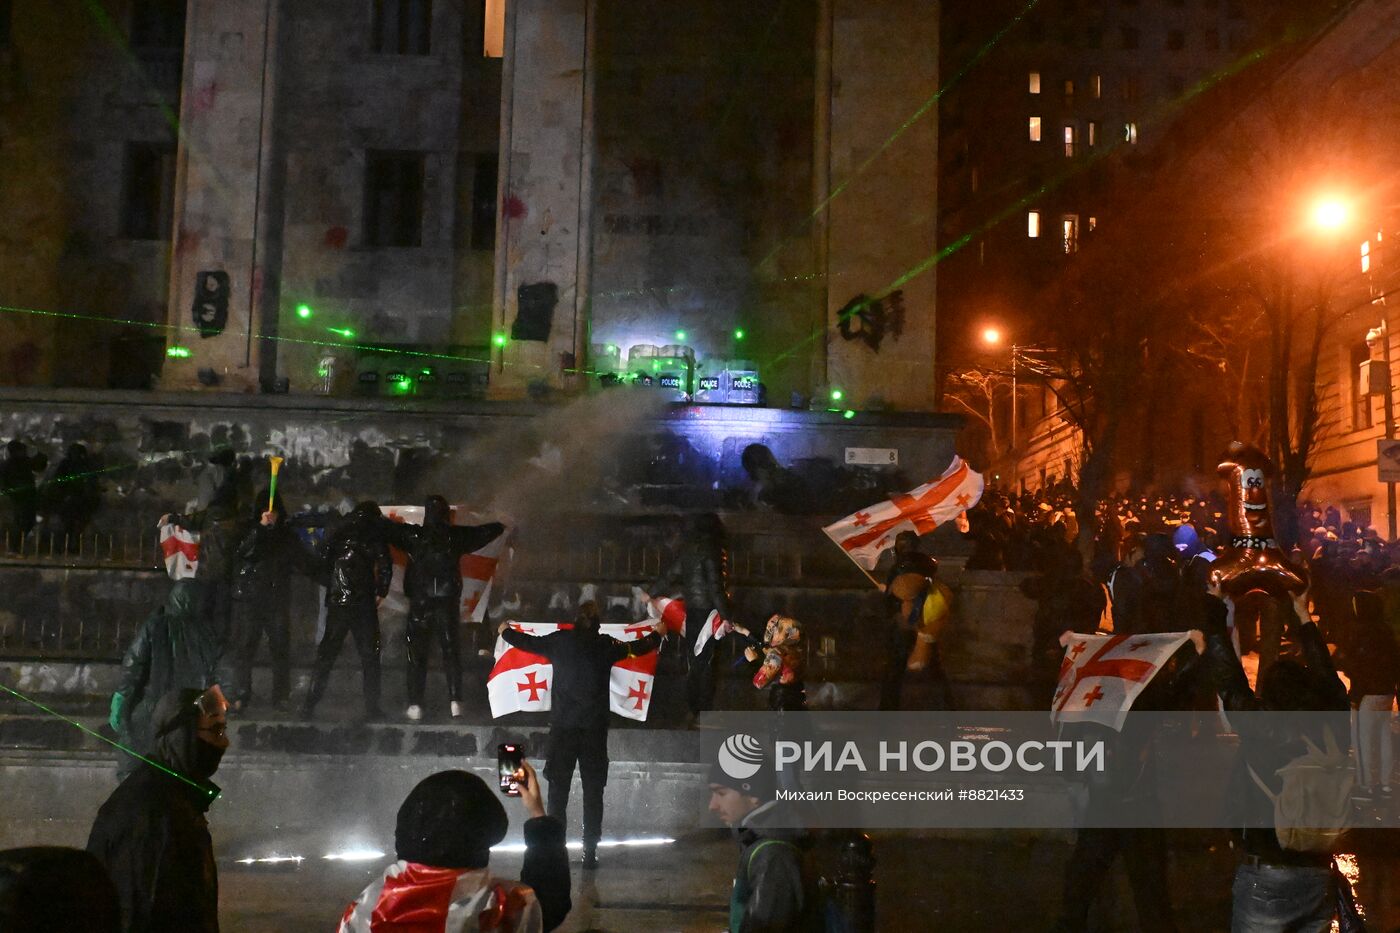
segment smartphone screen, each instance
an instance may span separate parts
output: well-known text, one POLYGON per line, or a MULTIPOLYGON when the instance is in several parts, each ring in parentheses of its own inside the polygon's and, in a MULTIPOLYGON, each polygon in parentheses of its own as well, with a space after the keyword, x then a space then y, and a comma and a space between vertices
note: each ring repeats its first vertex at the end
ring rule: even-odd
POLYGON ((523 753, 520 745, 510 744, 499 744, 498 749, 498 773, 501 792, 509 796, 520 796, 519 784, 515 776, 516 772, 520 769, 523 759, 523 753))

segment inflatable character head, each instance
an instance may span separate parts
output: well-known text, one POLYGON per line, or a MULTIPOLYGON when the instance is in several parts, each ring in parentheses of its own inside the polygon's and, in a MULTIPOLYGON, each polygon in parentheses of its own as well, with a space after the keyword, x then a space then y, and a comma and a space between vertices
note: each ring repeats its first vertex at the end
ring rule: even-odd
POLYGON ((1258 448, 1237 441, 1231 444, 1217 470, 1228 484, 1228 504, 1225 515, 1230 532, 1229 542, 1221 558, 1212 566, 1211 579, 1220 586, 1223 594, 1237 601, 1253 592, 1260 592, 1276 597, 1287 598, 1307 592, 1308 582, 1306 571, 1290 562, 1275 540, 1272 519, 1272 506, 1268 482, 1275 472, 1273 462, 1258 448))

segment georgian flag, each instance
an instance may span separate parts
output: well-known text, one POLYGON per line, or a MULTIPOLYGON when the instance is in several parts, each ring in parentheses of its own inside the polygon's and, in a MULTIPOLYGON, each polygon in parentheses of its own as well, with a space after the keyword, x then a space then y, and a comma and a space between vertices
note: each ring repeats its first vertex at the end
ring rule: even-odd
POLYGON ((1142 635, 1123 635, 1073 634, 1066 648, 1057 688, 1052 701, 1052 723, 1095 722, 1120 731, 1128 712, 1136 698, 1178 649, 1190 639, 1186 632, 1142 635))
POLYGON ((651 620, 659 619, 663 621, 667 630, 683 636, 686 632, 686 607, 684 599, 663 597, 652 600, 648 607, 651 620))
MULTIPOLYGON (((495 652, 496 661, 487 682, 488 694, 493 717, 498 718, 511 713, 548 711, 551 707, 552 664, 547 658, 510 645, 498 637, 495 652)), ((622 659, 613 665, 610 680, 610 708, 615 714, 634 720, 645 721, 649 711, 657 660, 657 651, 622 659)), ((601 633, 623 642, 640 640, 655 630, 652 621, 629 624, 604 624, 599 627, 601 633)), ((573 628, 572 623, 554 623, 538 624, 509 622, 510 627, 525 634, 543 636, 573 628)))
POLYGON ((172 523, 164 523, 159 528, 160 545, 167 573, 172 580, 191 579, 195 577, 198 565, 200 549, 200 534, 172 523))
POLYGON ((694 650, 695 657, 700 656, 706 643, 712 639, 721 639, 734 630, 731 623, 721 617, 717 610, 712 610, 697 635, 694 650))
POLYGON ((892 546, 896 535, 904 531, 913 531, 921 535, 930 532, 939 525, 956 519, 980 500, 984 487, 984 477, 970 469, 960 457, 954 456, 950 465, 939 478, 909 491, 856 512, 824 528, 824 532, 855 562, 867 571, 874 569, 882 552, 892 546))
MULTIPOLYGON (((492 581, 500 560, 504 553, 512 529, 508 529, 477 551, 461 556, 459 567, 462 576, 461 617, 462 622, 481 623, 484 619, 492 581)), ((403 580, 408 556, 399 548, 390 546, 393 568, 390 590, 385 602, 391 610, 406 612, 409 606, 403 590, 403 580)), ((424 510, 423 506, 383 506, 380 511, 391 520, 421 526, 424 510)), ((470 512, 463 506, 452 505, 450 522, 454 525, 478 524, 484 521, 479 515, 470 512)))

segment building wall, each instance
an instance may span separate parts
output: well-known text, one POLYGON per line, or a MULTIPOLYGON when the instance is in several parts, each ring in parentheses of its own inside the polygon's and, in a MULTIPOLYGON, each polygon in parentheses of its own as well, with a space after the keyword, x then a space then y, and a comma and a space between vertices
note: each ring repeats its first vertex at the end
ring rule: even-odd
POLYGON ((938 129, 936 109, 931 104, 938 90, 939 26, 936 7, 911 0, 872 2, 833 2, 832 93, 830 108, 831 201, 827 208, 827 382, 842 395, 837 407, 891 407, 930 411, 936 398, 935 336, 935 276, 938 181, 929 159, 937 152, 938 129), (870 325, 849 326, 850 339, 835 328, 843 316, 853 325, 860 314, 884 318, 886 334, 876 345, 860 336, 870 325))
POLYGON ((10 11, 9 45, 0 49, 0 195, 6 220, 0 233, 0 338, 0 383, 105 386, 110 380, 143 385, 159 361, 149 325, 163 322, 170 247, 168 231, 148 240, 129 237, 122 222, 129 143, 175 146, 171 110, 178 100, 180 48, 129 48, 132 6, 127 0, 96 3, 56 0, 48 3, 16 4, 10 11))

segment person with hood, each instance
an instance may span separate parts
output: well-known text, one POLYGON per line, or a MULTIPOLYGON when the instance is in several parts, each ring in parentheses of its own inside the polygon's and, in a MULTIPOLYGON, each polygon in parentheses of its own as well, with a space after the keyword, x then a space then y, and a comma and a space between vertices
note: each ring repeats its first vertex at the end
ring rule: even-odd
POLYGON ((211 780, 229 744, 226 732, 226 703, 217 686, 207 691, 184 689, 170 691, 159 699, 153 717, 156 738, 153 752, 124 780, 101 807, 94 822, 86 848, 102 863, 116 888, 121 907, 123 933, 218 933, 218 877, 205 813, 221 791, 211 780))
MULTIPOLYGON (((154 717, 154 711, 160 699, 172 690, 185 689, 203 690, 215 683, 220 651, 220 640, 200 610, 200 583, 185 578, 174 583, 164 605, 153 612, 141 625, 123 657, 121 681, 111 700, 109 724, 121 742, 139 754, 147 754, 152 747, 158 722, 154 717)), ((119 773, 126 773, 134 764, 134 759, 124 755, 118 764, 119 773)))
MULTIPOLYGON (((1290 930, 1302 933, 1320 933, 1329 929, 1334 915, 1336 890, 1329 853, 1284 848, 1275 829, 1273 796, 1283 791, 1279 770, 1307 752, 1306 738, 1320 748, 1325 747, 1327 734, 1290 716, 1252 717, 1245 715, 1229 719, 1239 736, 1239 754, 1226 789, 1227 808, 1240 815, 1244 827, 1237 831, 1236 850, 1243 854, 1233 884, 1233 930, 1290 930)), ((1220 587, 1212 584, 1208 624, 1203 641, 1209 670, 1225 713, 1263 711, 1288 713, 1308 710, 1313 718, 1325 712, 1339 713, 1336 728, 1325 727, 1344 750, 1349 738, 1346 688, 1337 675, 1326 644, 1307 611, 1307 594, 1295 597, 1288 618, 1288 635, 1301 652, 1301 660, 1283 658, 1259 674, 1257 696, 1225 631, 1230 601, 1221 601, 1220 587)))
POLYGON ((401 522, 391 525, 391 543, 406 552, 408 562, 404 574, 404 591, 410 602, 406 631, 408 719, 415 722, 422 718, 430 646, 433 641, 439 643, 451 714, 455 719, 463 715, 460 640, 462 577, 461 558, 478 550, 505 533, 501 523, 454 527, 451 522, 451 509, 445 497, 433 495, 426 500, 421 527, 401 522))
POLYGON ((286 710, 290 697, 290 581, 294 569, 314 576, 316 569, 288 522, 286 510, 280 495, 273 498, 271 509, 267 508, 269 493, 265 489, 257 497, 252 523, 236 547, 233 560, 231 666, 228 678, 233 712, 242 713, 253 699, 252 666, 263 637, 267 637, 273 675, 272 704, 277 711, 286 710))
POLYGON ((45 484, 43 495, 46 511, 57 519, 55 532, 68 538, 66 547, 75 547, 77 537, 85 530, 100 505, 101 491, 96 465, 84 444, 74 443, 68 447, 67 452, 45 484))
POLYGON ((520 883, 496 877, 489 869, 490 849, 507 836, 508 816, 495 794, 479 776, 460 770, 441 771, 417 783, 398 810, 395 834, 396 860, 347 907, 338 926, 339 933, 381 933, 393 930, 412 930, 418 933, 475 933, 479 930, 506 933, 538 933, 559 927, 571 909, 570 881, 563 825, 543 812, 536 772, 527 761, 516 774, 528 818, 523 827, 526 847, 520 883))
POLYGON ((43 472, 47 465, 47 461, 43 454, 30 455, 27 446, 22 440, 14 438, 6 446, 6 457, 0 464, 0 491, 9 501, 11 508, 10 526, 7 530, 7 547, 18 548, 20 543, 34 527, 37 517, 38 495, 35 476, 43 472))
MULTIPOLYGON (((603 798, 609 767, 607 744, 610 708, 610 688, 613 664, 626 658, 642 656, 658 648, 661 636, 655 632, 636 641, 621 642, 599 631, 600 618, 596 603, 587 600, 579 606, 574 626, 543 636, 528 635, 502 624, 500 634, 507 644, 548 659, 553 665, 549 740, 545 776, 549 784, 548 813, 567 827, 566 811, 575 765, 582 772, 584 869, 597 868, 597 846, 602 834, 603 798)), ((654 621, 658 630, 664 623, 659 618, 654 621)))
POLYGON ((388 593, 392 575, 392 565, 386 535, 386 520, 375 502, 366 500, 358 504, 327 536, 319 556, 326 589, 325 603, 327 611, 324 634, 318 646, 309 688, 300 715, 307 720, 313 717, 315 707, 324 693, 331 670, 347 635, 352 635, 361 662, 365 715, 368 720, 383 719, 380 703, 380 637, 378 605, 388 593))
POLYGON ((121 933, 121 912, 116 890, 101 863, 90 853, 84 850, 53 846, 37 846, 0 851, 0 930, 25 931, 31 933, 121 933))
POLYGON ((682 593, 685 602, 687 623, 676 653, 665 651, 659 662, 657 679, 660 690, 654 704, 662 709, 664 716, 674 720, 684 719, 691 725, 700 713, 713 707, 715 692, 716 640, 708 642, 697 657, 693 649, 700 630, 711 611, 718 611, 722 618, 733 621, 734 615, 728 590, 726 537, 724 526, 717 515, 710 513, 690 517, 683 526, 683 538, 674 560, 642 594, 648 599, 682 593), (678 680, 685 683, 684 703, 667 700, 678 680))
POLYGON ((784 827, 794 822, 776 799, 771 759, 765 755, 756 773, 740 780, 731 776, 716 762, 709 772, 710 811, 731 828, 739 846, 739 857, 731 893, 728 930, 732 933, 800 933, 823 928, 820 901, 809 873, 804 869, 806 840, 801 831, 784 827))

